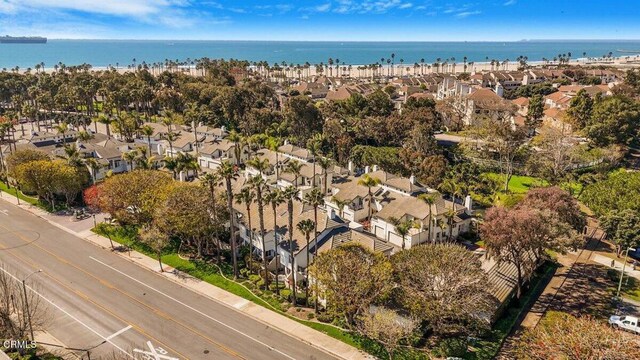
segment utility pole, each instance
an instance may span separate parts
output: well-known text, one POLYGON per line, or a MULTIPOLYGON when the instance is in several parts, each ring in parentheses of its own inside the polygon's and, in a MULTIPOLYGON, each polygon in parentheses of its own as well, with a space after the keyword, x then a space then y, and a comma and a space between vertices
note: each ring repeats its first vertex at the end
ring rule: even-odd
POLYGON ((23 292, 25 302, 25 306, 27 315, 31 338, 32 341, 34 341, 34 334, 32 324, 31 316, 29 308, 27 292, 26 287, 26 281, 30 276, 43 271, 40 269, 31 273, 22 280, 23 292))
POLYGON ((622 271, 617 291, 616 299, 619 299, 620 297, 620 293, 626 265, 629 251, 636 251, 636 249, 632 248, 628 248, 627 250, 626 248, 625 256, 623 264, 622 271))

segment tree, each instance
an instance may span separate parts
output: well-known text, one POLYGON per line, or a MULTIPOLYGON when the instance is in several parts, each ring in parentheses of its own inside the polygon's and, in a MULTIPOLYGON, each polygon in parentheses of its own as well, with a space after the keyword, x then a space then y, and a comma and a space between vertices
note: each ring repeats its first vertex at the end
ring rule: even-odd
POLYGON ((43 152, 38 150, 26 149, 21 149, 15 151, 9 155, 6 159, 6 164, 8 172, 10 177, 16 177, 14 172, 19 165, 27 163, 32 161, 45 160, 50 160, 50 158, 47 154, 43 152))
POLYGON ((359 331, 367 337, 384 345, 386 350, 389 355, 389 359, 393 359, 396 350, 402 341, 411 338, 419 324, 415 318, 403 317, 393 310, 382 307, 378 307, 372 312, 368 312, 360 317, 358 325, 359 331))
POLYGON ((532 132, 541 125, 543 114, 544 116, 544 100, 542 96, 538 94, 530 98, 527 114, 525 120, 525 125, 528 127, 530 132, 532 132))
POLYGON ((158 262, 159 262, 160 271, 164 272, 163 268, 162 259, 162 254, 169 244, 169 238, 166 233, 162 231, 156 226, 151 224, 147 224, 142 227, 139 231, 139 237, 142 243, 146 245, 156 253, 158 262))
POLYGON ((640 105, 631 99, 619 96, 614 96, 601 99, 595 102, 593 108, 593 113, 586 125, 584 129, 589 139, 597 146, 605 146, 613 144, 630 145, 635 142, 640 138, 640 105))
POLYGON ((589 94, 583 89, 580 89, 574 98, 571 99, 569 107, 567 110, 566 114, 569 121, 576 129, 583 129, 589 122, 592 116, 593 108, 594 104, 593 100, 589 94))
POLYGON ((429 223, 428 228, 428 237, 429 241, 432 241, 432 226, 433 222, 432 209, 433 205, 435 205, 436 199, 435 195, 431 194, 421 194, 417 197, 421 200, 428 206, 428 214, 427 219, 429 223))
POLYGON ((100 208, 104 211, 108 213, 122 224, 131 224, 139 226, 150 223, 153 220, 155 212, 163 203, 168 193, 169 188, 172 184, 172 180, 170 176, 162 172, 151 170, 136 170, 134 171, 121 174, 106 179, 100 186, 100 208))
POLYGON ((368 197, 369 201, 368 214, 368 220, 371 221, 373 201, 373 195, 372 188, 380 184, 381 180, 377 178, 372 177, 368 174, 364 174, 362 178, 358 180, 358 186, 364 186, 368 188, 368 197))
POLYGON ((506 193, 509 189, 509 184, 514 171, 514 163, 520 152, 522 146, 526 140, 526 133, 522 128, 518 127, 514 128, 511 123, 511 118, 513 115, 513 111, 512 107, 499 103, 487 103, 488 113, 479 117, 475 126, 480 128, 481 133, 493 152, 497 154, 499 159, 500 171, 505 176, 504 187, 506 193))
POLYGON ((200 258, 203 254, 203 249, 206 239, 213 230, 211 222, 209 208, 208 193, 206 189, 195 184, 175 183, 169 189, 166 199, 162 203, 156 210, 154 218, 158 228, 165 233, 180 240, 181 249, 186 244, 196 247, 196 256, 200 258))
POLYGON ((597 215, 602 216, 606 214, 610 211, 618 211, 630 209, 640 213, 640 194, 636 191, 629 191, 640 188, 640 172, 635 172, 619 171, 611 174, 604 180, 595 182, 586 186, 581 197, 582 201, 597 215))
POLYGON ((218 203, 219 198, 216 193, 216 190, 221 184, 222 179, 218 173, 206 173, 200 177, 201 184, 208 190, 208 196, 211 220, 215 238, 217 243, 217 260, 218 264, 222 264, 221 257, 222 248, 220 234, 222 226, 219 226, 227 221, 227 214, 225 210, 219 208, 218 203))
POLYGON ((519 206, 524 206, 544 211, 550 211, 557 219, 570 225, 575 231, 582 232, 586 224, 585 214, 581 211, 577 200, 566 191, 558 187, 532 188, 525 196, 519 206))
POLYGON ((372 252, 358 244, 348 243, 323 253, 314 261, 309 270, 310 276, 318 282, 320 291, 326 299, 328 311, 335 316, 344 318, 349 328, 353 327, 358 316, 367 311, 372 303, 387 293, 392 288, 391 279, 392 268, 388 260, 381 254, 372 252))
POLYGON ((607 238, 616 246, 616 252, 618 256, 628 248, 632 247, 634 248, 640 245, 640 215, 636 212, 630 209, 626 209, 624 210, 612 210, 608 213, 600 218, 600 224, 607 235, 607 238))
POLYGON ((487 288, 487 277, 481 266, 479 259, 463 247, 455 244, 428 244, 395 254, 391 259, 395 278, 398 285, 396 298, 400 299, 402 306, 413 316, 425 322, 428 329, 438 336, 451 337, 476 334, 489 327, 489 320, 483 314, 490 314, 496 305, 487 288))
POLYGON ((55 196, 58 192, 64 194, 68 203, 81 191, 85 180, 77 169, 60 160, 53 161, 47 160, 37 160, 18 165, 14 171, 17 182, 21 185, 24 190, 38 194, 38 196, 46 201, 55 209, 55 196))
POLYGON ((298 191, 294 186, 290 186, 282 190, 282 198, 286 201, 287 205, 288 221, 288 232, 289 242, 288 246, 289 252, 289 259, 291 270, 292 290, 293 296, 291 301, 293 306, 296 306, 297 300, 296 268, 294 252, 293 235, 294 227, 293 223, 293 219, 294 201, 298 200, 298 191))
MULTIPOLYGON (((276 262, 278 266, 278 258, 279 256, 278 251, 279 241, 278 237, 277 216, 277 207, 285 201, 282 196, 282 192, 278 189, 272 189, 266 194, 265 198, 265 202, 269 203, 272 207, 272 211, 274 239, 274 243, 276 262)), ((279 294, 279 287, 278 278, 279 270, 276 265, 276 271, 275 277, 276 283, 276 293, 279 294)))
POLYGON ((305 236, 306 242, 306 259, 307 267, 305 285, 305 291, 306 305, 309 306, 309 283, 308 268, 310 264, 310 255, 309 248, 310 244, 309 242, 311 234, 316 229, 316 225, 313 221, 309 219, 305 219, 300 221, 296 226, 298 230, 305 236))
POLYGON ((301 95, 290 98, 284 111, 284 120, 289 134, 299 146, 304 146, 307 142, 314 134, 322 132, 322 128, 323 122, 322 115, 318 109, 308 96, 301 95))
POLYGON ((227 208, 229 215, 229 222, 231 237, 232 258, 234 275, 234 279, 237 279, 239 274, 237 260, 237 237, 235 229, 235 213, 233 207, 233 202, 234 196, 232 190, 232 181, 238 178, 237 168, 226 159, 217 170, 217 174, 225 181, 227 196, 227 208))
POLYGON ((254 229, 252 225, 251 212, 251 206, 255 200, 255 193, 251 187, 245 185, 235 196, 235 200, 238 205, 244 204, 246 209, 247 215, 247 222, 249 238, 249 254, 248 256, 249 260, 248 264, 249 271, 253 272, 253 268, 252 263, 253 255, 254 229))
POLYGON ((394 226, 394 228, 397 234, 400 235, 402 240, 401 249, 404 250, 406 249, 406 237, 410 234, 410 230, 416 227, 416 223, 414 221, 405 219, 398 219, 393 217, 389 220, 394 226))
POLYGON ((152 155, 151 140, 151 136, 154 134, 154 130, 151 126, 147 125, 143 125, 140 130, 141 134, 145 136, 147 140, 148 152, 148 157, 151 157, 152 155))
POLYGON ((26 339, 30 338, 29 334, 31 330, 35 331, 45 330, 50 320, 47 307, 42 297, 38 294, 37 289, 33 291, 24 292, 22 285, 17 279, 11 276, 4 268, 0 268, 0 331, 4 337, 12 339, 26 339))
MULTIPOLYGON (((318 228, 317 230, 318 222, 318 210, 320 206, 325 204, 324 197, 320 190, 315 188, 308 192, 304 196, 303 201, 313 207, 314 220, 313 221, 314 227, 313 231, 314 237, 314 260, 318 255, 318 228)), ((316 313, 318 309, 317 287, 314 292, 316 293, 315 298, 314 307, 316 313)), ((308 261, 308 255, 309 249, 307 245, 307 267, 310 265, 308 261)))
POLYGON ((533 254, 536 245, 531 236, 533 228, 541 224, 538 217, 533 213, 526 211, 508 211, 503 208, 491 208, 487 213, 485 221, 480 228, 489 256, 497 258, 499 262, 507 262, 512 264, 516 267, 517 273, 517 283, 516 298, 520 298, 524 281, 530 276, 535 266, 533 254))
POLYGON ((640 342, 631 335, 615 329, 588 316, 576 317, 568 314, 556 312, 548 312, 537 327, 526 331, 522 337, 517 343, 516 348, 517 358, 525 360, 546 360, 551 358, 556 359, 576 360, 589 359, 604 359, 619 360, 636 358, 640 342))
POLYGON ((294 178, 294 186, 297 190, 298 186, 298 180, 301 174, 301 171, 303 166, 300 162, 293 160, 288 162, 284 170, 287 173, 291 174, 294 178))
POLYGON ((265 289, 268 289, 269 283, 269 279, 267 265, 267 253, 265 235, 264 213, 265 201, 265 194, 267 191, 267 185, 264 180, 261 176, 255 176, 249 180, 249 184, 255 193, 256 202, 258 211, 260 235, 261 236, 263 268, 265 289))

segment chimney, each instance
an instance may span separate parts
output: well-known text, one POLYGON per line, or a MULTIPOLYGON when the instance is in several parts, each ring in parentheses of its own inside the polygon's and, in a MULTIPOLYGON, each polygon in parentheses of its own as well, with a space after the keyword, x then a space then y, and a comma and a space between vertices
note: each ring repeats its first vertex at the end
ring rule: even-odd
POLYGON ((470 195, 467 195, 465 199, 464 205, 467 210, 467 213, 471 214, 473 210, 472 208, 473 204, 472 203, 473 201, 470 195))
POLYGON ((369 173, 370 169, 370 167, 369 166, 365 166, 365 174, 369 173))
POLYGON ((503 87, 499 82, 496 86, 496 87, 495 91, 498 96, 502 98, 504 94, 504 89, 503 87))
POLYGON ((348 170, 350 174, 353 174, 354 172, 354 166, 353 161, 350 160, 348 163, 348 170))
POLYGON ((373 172, 378 171, 378 165, 374 165, 373 164, 372 169, 373 172))
POLYGON ((289 143, 288 139, 285 139, 284 141, 284 145, 289 145, 289 143))
POLYGON ((330 208, 329 213, 328 215, 330 219, 335 220, 337 218, 335 210, 336 209, 330 208))
POLYGON ((415 176, 413 174, 409 177, 409 180, 410 184, 413 184, 411 185, 415 184, 415 176))
POLYGON ((227 131, 226 128, 227 127, 223 125, 222 127, 221 125, 221 132, 223 132, 223 133, 227 131))

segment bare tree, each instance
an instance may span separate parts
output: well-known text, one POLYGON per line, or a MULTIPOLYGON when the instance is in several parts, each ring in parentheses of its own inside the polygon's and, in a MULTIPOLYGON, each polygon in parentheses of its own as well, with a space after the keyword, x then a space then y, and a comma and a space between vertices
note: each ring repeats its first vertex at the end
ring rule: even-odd
POLYGON ((0 332, 3 337, 9 339, 23 339, 30 338, 30 324, 33 328, 33 332, 44 329, 49 320, 47 312, 46 305, 36 293, 31 286, 28 288, 23 286, 22 282, 17 277, 10 275, 8 271, 0 267, 0 332))
POLYGON ((362 334, 384 345, 390 359, 393 359, 394 354, 402 341, 410 338, 414 333, 419 324, 418 320, 412 317, 404 317, 399 315, 396 311, 386 308, 380 307, 360 317, 358 329, 362 334))

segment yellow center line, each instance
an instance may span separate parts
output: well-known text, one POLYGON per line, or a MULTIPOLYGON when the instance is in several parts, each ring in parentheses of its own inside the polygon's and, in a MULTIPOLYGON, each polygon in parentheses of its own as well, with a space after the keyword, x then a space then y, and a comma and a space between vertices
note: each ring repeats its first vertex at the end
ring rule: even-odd
MULTIPOLYGON (((90 277, 94 278, 96 280, 102 285, 116 291, 156 313, 162 311, 135 298, 131 295, 112 285, 107 281, 96 276, 79 267, 76 265, 65 260, 56 254, 33 242, 32 245, 47 253, 55 258, 59 261, 74 268, 90 277)), ((240 359, 246 359, 238 353, 224 345, 208 337, 197 330, 192 328, 185 324, 167 315, 162 317, 167 319, 179 325, 185 329, 191 332, 218 347, 228 354, 240 359)), ((127 323, 124 319, 122 319, 109 310, 89 299, 87 300, 99 306, 111 314, 127 323)), ((29 240, 25 238, 20 234, 16 234, 23 242, 29 242, 29 240)), ((145 332, 140 330, 141 333, 159 342, 158 340, 152 337, 145 332)), ((10 229, 0 224, 1 227, 9 231, 10 229)), ((174 352, 180 354, 180 353, 174 350, 174 352)))

